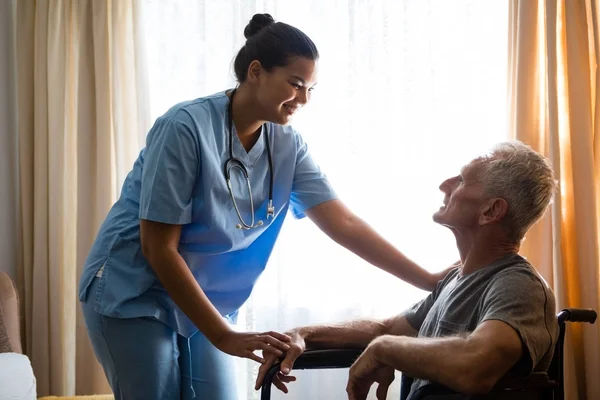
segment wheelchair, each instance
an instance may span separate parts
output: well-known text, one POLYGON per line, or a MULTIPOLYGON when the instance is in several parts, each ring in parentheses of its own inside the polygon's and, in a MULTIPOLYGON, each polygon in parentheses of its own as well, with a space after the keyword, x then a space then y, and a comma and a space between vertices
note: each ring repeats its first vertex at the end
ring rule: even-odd
MULTIPOLYGON (((515 399, 564 400, 564 344, 566 322, 595 324, 597 316, 596 311, 589 309, 568 308, 560 311, 557 315, 560 331, 551 364, 547 372, 535 372, 528 376, 522 377, 506 377, 500 380, 489 394, 470 397, 474 399, 515 399)), ((300 370, 349 368, 360 355, 364 349, 347 349, 306 350, 294 363, 293 369, 300 370)), ((441 386, 429 385, 420 388, 408 398, 413 378, 402 374, 400 400, 433 400, 452 399, 453 395, 459 394, 441 386)), ((272 381, 280 368, 280 363, 276 363, 269 370, 265 376, 261 389, 261 400, 269 400, 271 396, 272 381)))

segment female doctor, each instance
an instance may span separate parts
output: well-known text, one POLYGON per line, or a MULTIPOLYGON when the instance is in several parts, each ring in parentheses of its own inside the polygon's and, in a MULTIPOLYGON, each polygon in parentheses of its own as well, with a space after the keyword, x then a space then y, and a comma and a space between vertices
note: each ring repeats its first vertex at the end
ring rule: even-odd
POLYGON ((347 208, 336 196, 325 176, 311 157, 301 136, 288 125, 294 114, 307 104, 317 79, 318 52, 313 42, 302 31, 281 22, 275 23, 269 14, 256 14, 244 31, 247 41, 235 58, 234 69, 240 85, 235 89, 175 105, 157 120, 147 136, 147 143, 124 183, 121 195, 102 225, 86 262, 79 286, 79 296, 91 342, 117 400, 126 399, 234 399, 236 390, 231 378, 233 369, 231 355, 264 362, 254 351, 261 350, 281 354, 287 350, 289 337, 276 332, 256 333, 236 332, 231 326, 239 309, 248 298, 257 279, 265 267, 288 210, 298 218, 307 216, 332 239, 372 264, 420 288, 432 289, 440 276, 429 273, 408 259, 347 208))

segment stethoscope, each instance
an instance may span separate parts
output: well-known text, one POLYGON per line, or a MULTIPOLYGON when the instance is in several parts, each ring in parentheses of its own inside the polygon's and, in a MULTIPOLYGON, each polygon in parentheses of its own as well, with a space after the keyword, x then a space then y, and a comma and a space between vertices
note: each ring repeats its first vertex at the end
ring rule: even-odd
MULTIPOLYGON (((236 228, 247 230, 259 227, 263 225, 263 221, 260 220, 255 223, 255 213, 250 181, 248 172, 242 161, 233 156, 233 127, 232 108, 233 100, 236 90, 235 88, 231 93, 228 108, 229 149, 229 159, 225 162, 224 172, 229 193, 240 223, 236 224, 236 228), (250 200, 251 214, 251 220, 250 224, 246 223, 243 219, 238 207, 233 193, 231 181, 231 169, 238 168, 246 180, 250 200)), ((273 169, 269 138, 267 128, 267 124, 265 124, 262 134, 265 138, 267 150, 269 167, 269 200, 267 208, 267 218, 274 217, 273 194, 273 169)))

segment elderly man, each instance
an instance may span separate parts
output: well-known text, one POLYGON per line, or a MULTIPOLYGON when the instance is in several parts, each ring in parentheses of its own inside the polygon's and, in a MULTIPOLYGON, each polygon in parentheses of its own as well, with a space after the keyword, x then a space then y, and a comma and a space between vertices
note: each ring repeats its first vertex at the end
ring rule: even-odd
MULTIPOLYGON (((461 169, 461 173, 444 181, 439 188, 445 195, 443 205, 433 216, 434 221, 447 227, 454 233, 462 264, 447 275, 430 295, 400 315, 384 320, 360 320, 332 326, 301 327, 288 332, 293 342, 274 381, 275 386, 287 393, 285 384, 296 379, 288 375, 295 359, 307 348, 367 347, 351 368, 347 390, 350 399, 365 399, 371 386, 377 381, 377 399, 385 399, 389 385, 394 380, 394 369, 415 377, 409 398, 416 392, 430 385, 440 385, 466 395, 489 392, 499 379, 509 373, 525 375, 535 371, 546 371, 550 363, 559 331, 555 315, 555 301, 553 293, 529 262, 518 254, 520 243, 527 231, 545 212, 556 189, 552 168, 544 157, 520 142, 499 144, 490 154, 477 158, 461 169)), ((276 360, 270 357, 260 369, 256 384, 258 390, 267 370, 276 360)))

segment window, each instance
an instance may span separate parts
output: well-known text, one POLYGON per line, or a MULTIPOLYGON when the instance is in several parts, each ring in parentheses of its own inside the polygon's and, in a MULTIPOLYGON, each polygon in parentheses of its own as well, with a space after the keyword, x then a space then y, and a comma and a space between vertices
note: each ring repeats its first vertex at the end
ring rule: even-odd
MULTIPOLYGON (((444 199, 437 186, 447 177, 458 172, 461 166, 506 137, 506 87, 508 3, 501 1, 455 0, 351 1, 205 1, 195 0, 163 2, 158 0, 145 0, 146 38, 153 120, 177 102, 210 94, 235 86, 231 65, 235 55, 243 43, 243 28, 255 12, 268 12, 276 19, 299 27, 313 39, 321 54, 318 85, 311 102, 296 118, 293 124, 302 134, 311 151, 344 202, 404 253, 430 270, 439 270, 459 259, 451 232, 433 223, 431 216, 444 199)), ((281 331, 303 324, 340 321, 363 316, 387 316, 398 313, 426 294, 371 266, 328 239, 309 220, 295 221, 290 215, 267 268, 240 317, 240 329, 281 331)), ((300 372, 286 399, 343 398, 348 371, 300 372)), ((242 359, 237 372, 241 398, 259 398, 252 388, 258 365, 242 359)), ((390 398, 397 398, 398 378, 390 391, 390 398)))

